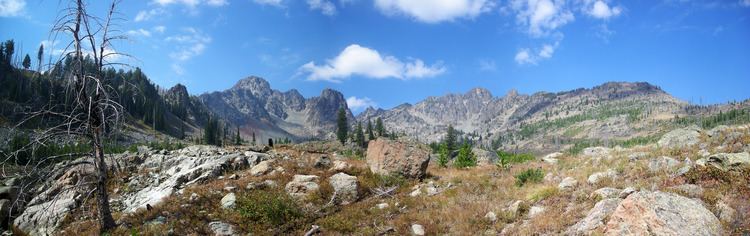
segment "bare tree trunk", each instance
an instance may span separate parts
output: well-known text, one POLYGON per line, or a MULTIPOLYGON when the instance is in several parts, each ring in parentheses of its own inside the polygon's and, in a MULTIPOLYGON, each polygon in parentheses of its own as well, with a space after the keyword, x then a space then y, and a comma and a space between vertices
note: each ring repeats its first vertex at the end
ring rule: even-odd
POLYGON ((100 231, 105 232, 117 227, 111 213, 108 194, 106 187, 107 177, 107 168, 100 138, 99 129, 95 129, 93 136, 94 136, 93 144, 95 149, 95 154, 97 173, 96 191, 98 210, 98 219, 100 226, 100 231))

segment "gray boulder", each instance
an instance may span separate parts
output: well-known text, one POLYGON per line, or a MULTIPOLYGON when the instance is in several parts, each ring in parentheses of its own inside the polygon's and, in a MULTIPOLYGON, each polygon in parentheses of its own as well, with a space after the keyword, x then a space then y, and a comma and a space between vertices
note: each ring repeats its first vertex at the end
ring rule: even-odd
POLYGON ((472 148, 472 152, 474 153, 477 160, 477 164, 480 165, 493 165, 497 162, 499 158, 496 152, 488 151, 483 149, 477 148, 472 148))
POLYGON ((750 165, 750 154, 746 152, 740 153, 720 153, 709 156, 706 162, 707 165, 711 165, 720 169, 725 170, 736 168, 742 166, 746 166, 750 165))
POLYGON ((599 201, 587 214, 584 218, 579 221, 574 225, 568 228, 565 233, 567 235, 591 235, 595 230, 599 230, 603 229, 606 223, 605 220, 618 206, 622 200, 617 198, 610 198, 599 201))
POLYGON ((606 227, 605 233, 608 235, 725 235, 721 224, 714 214, 705 208, 700 201, 680 196, 673 193, 641 191, 632 194, 622 201, 609 218, 606 227))
POLYGON ((563 155, 563 153, 559 152, 555 152, 547 155, 542 158, 542 161, 552 164, 557 164, 559 160, 558 159, 559 157, 563 155))
POLYGON ((236 196, 234 193, 230 193, 226 195, 220 200, 222 208, 229 209, 233 209, 235 206, 236 200, 236 196))
POLYGON ((233 226, 227 223, 216 221, 209 223, 209 227, 214 234, 216 236, 232 236, 239 235, 234 232, 233 226))
POLYGON ((314 175, 295 175, 292 180, 285 186, 285 191, 291 196, 299 200, 303 199, 319 189, 318 180, 319 182, 319 177, 314 175))
POLYGON ((587 180, 589 184, 595 184, 606 178, 610 178, 613 179, 617 177, 617 172, 616 172, 613 170, 608 170, 604 172, 596 172, 589 176, 587 180))
POLYGON ((651 172, 656 172, 668 170, 673 168, 679 165, 680 161, 676 160, 673 158, 665 156, 655 158, 650 161, 649 162, 648 167, 651 172))
POLYGON ((333 200, 342 205, 346 205, 356 201, 358 198, 358 184, 357 177, 349 175, 345 173, 337 173, 329 178, 329 182, 334 190, 336 199, 333 200))
POLYGON ((366 157, 370 170, 374 173, 385 175, 395 174, 410 178, 424 178, 430 157, 430 152, 428 147, 422 144, 410 142, 391 140, 383 138, 379 138, 369 142, 366 157))
POLYGON ((598 197, 602 199, 614 198, 618 198, 619 194, 623 191, 622 190, 615 188, 609 187, 606 187, 595 190, 591 195, 591 197, 598 197))
POLYGON ((682 148, 689 147, 695 145, 699 143, 702 131, 703 130, 696 126, 692 126, 688 127, 674 130, 662 136, 662 138, 657 142, 660 147, 672 149, 675 148, 682 148))
POLYGON ((571 177, 566 177, 559 183, 558 188, 559 189, 564 191, 571 190, 577 186, 578 185, 578 181, 575 179, 571 177))

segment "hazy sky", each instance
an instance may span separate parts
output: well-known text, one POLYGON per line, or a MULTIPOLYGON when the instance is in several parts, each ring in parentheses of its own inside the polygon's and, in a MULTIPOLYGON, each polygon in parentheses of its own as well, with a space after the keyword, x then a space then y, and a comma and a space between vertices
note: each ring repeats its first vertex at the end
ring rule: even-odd
MULTIPOLYGON (((523 93, 569 90, 580 87, 591 87, 607 81, 647 81, 687 101, 711 103, 750 99, 750 0, 630 0, 359 0, 123 0, 120 7, 122 19, 118 26, 130 38, 115 45, 113 50, 134 55, 134 59, 116 58, 142 68, 152 81, 165 88, 183 82, 193 94, 228 89, 239 79, 252 75, 264 77, 278 90, 298 89, 307 97, 318 95, 323 88, 330 87, 343 92, 355 113, 369 105, 388 108, 407 102, 414 103, 426 97, 465 92, 474 87, 485 87, 500 97, 513 88, 523 93)), ((41 42, 54 57, 65 46, 65 36, 50 36, 49 30, 60 9, 66 6, 66 0, 0 0, 0 40, 15 39, 20 51, 34 55, 41 42)), ((91 1, 90 13, 100 15, 105 12, 105 0, 91 1)))

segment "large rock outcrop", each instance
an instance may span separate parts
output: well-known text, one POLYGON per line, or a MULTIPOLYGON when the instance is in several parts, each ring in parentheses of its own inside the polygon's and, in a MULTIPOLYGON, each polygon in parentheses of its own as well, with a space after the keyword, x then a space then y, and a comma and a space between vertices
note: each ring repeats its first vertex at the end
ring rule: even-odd
POLYGON ((606 228, 606 235, 723 235, 724 233, 721 224, 714 214, 704 207, 700 201, 680 196, 672 193, 642 191, 631 194, 621 202, 609 218, 606 228))
POLYGON ((425 176, 430 157, 430 151, 425 145, 411 142, 391 140, 383 138, 379 138, 376 140, 370 141, 368 146, 366 158, 370 169, 373 173, 384 175, 396 174, 409 178, 421 178, 425 176))
POLYGON ((702 130, 696 126, 691 126, 684 128, 678 129, 671 131, 664 135, 662 137, 658 142, 658 146, 665 148, 680 148, 689 147, 697 144, 701 141, 700 139, 702 130))

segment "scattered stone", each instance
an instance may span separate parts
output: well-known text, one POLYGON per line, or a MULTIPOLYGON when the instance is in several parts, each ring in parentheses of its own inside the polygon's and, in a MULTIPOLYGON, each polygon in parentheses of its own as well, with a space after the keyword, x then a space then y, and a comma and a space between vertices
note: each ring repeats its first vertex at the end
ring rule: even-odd
POLYGON ((579 221, 574 225, 568 228, 565 233, 567 235, 591 235, 593 231, 601 229, 605 226, 605 220, 618 206, 622 200, 620 199, 610 198, 599 201, 587 214, 584 218, 579 221))
POLYGON ((698 155, 702 157, 707 157, 711 155, 710 152, 706 151, 708 150, 702 149, 698 151, 698 155))
POLYGON ((734 209, 727 204, 723 203, 725 202, 720 200, 716 203, 716 214, 719 219, 727 223, 733 223, 735 218, 736 212, 734 209))
POLYGON ((231 236, 238 235, 233 231, 233 226, 227 223, 216 221, 215 222, 211 222, 209 223, 209 227, 214 234, 216 236, 231 236))
POLYGON ((559 189, 564 191, 571 190, 577 186, 578 185, 578 181, 575 179, 571 177, 566 177, 559 183, 558 188, 559 189))
POLYGON ((261 176, 266 174, 273 170, 272 165, 274 161, 272 160, 265 160, 267 161, 262 161, 256 165, 252 167, 250 171, 250 175, 255 176, 261 176))
POLYGON ((637 191, 636 190, 636 189, 632 187, 627 187, 620 192, 618 196, 620 199, 624 199, 628 197, 631 194, 637 191))
POLYGON ((413 191, 410 194, 411 197, 416 197, 420 195, 421 195, 422 191, 421 193, 421 189, 417 189, 413 191))
POLYGON ((487 213, 484 217, 486 219, 491 222, 493 222, 497 221, 497 217, 495 213, 491 211, 487 213))
POLYGON ((610 158, 610 149, 605 147, 587 147, 589 148, 584 148, 582 151, 582 155, 589 158, 596 160, 603 158, 608 159, 610 158))
POLYGON ((285 187, 285 191, 291 196, 295 198, 300 199, 306 197, 313 192, 318 191, 319 187, 318 183, 319 177, 314 175, 295 175, 292 181, 288 183, 285 187))
POLYGON ((335 201, 340 203, 342 205, 346 205, 352 203, 358 199, 358 194, 357 190, 358 186, 357 178, 356 176, 352 176, 342 172, 334 175, 329 178, 329 182, 333 188, 336 195, 335 201))
POLYGON ((510 215, 512 218, 516 218, 521 216, 526 210, 527 207, 522 200, 518 200, 514 202, 505 210, 510 214, 510 215))
POLYGON ((333 160, 333 164, 330 170, 333 171, 339 172, 347 170, 347 169, 351 168, 351 165, 348 163, 344 161, 339 160, 335 160, 334 162, 333 160))
POLYGON ((698 185, 692 184, 681 184, 683 185, 674 186, 670 188, 678 192, 687 197, 694 198, 699 198, 703 196, 704 191, 702 187, 698 185))
POLYGON ((605 187, 594 191, 591 195, 592 198, 597 196, 601 198, 602 199, 614 198, 618 198, 618 197, 622 190, 615 188, 609 187, 605 187))
POLYGON ((161 225, 165 224, 167 220, 166 217, 162 216, 157 216, 156 218, 152 220, 145 223, 147 225, 161 225))
POLYGON ((649 153, 645 152, 635 152, 628 155, 629 162, 630 161, 636 161, 645 158, 649 156, 649 153))
POLYGON ((228 187, 224 187, 223 190, 227 192, 232 192, 237 188, 234 186, 226 186, 228 187))
POLYGON ((366 157, 370 170, 374 173, 383 175, 398 174, 408 178, 424 178, 430 157, 430 152, 429 148, 422 144, 378 138, 369 142, 366 157))
POLYGON ((702 130, 697 126, 694 125, 689 127, 674 130, 662 136, 662 137, 658 142, 658 146, 669 149, 690 147, 699 143, 702 130))
POLYGON ((706 162, 707 165, 711 165, 720 169, 725 170, 736 168, 741 166, 745 166, 750 165, 750 154, 746 152, 741 153, 720 153, 709 156, 706 162))
POLYGON ((437 188, 438 187, 432 186, 428 186, 426 189, 427 195, 430 196, 437 195, 439 192, 437 188))
POLYGON ((419 224, 412 224, 411 226, 412 234, 420 236, 425 235, 425 231, 423 226, 419 224))
POLYGON ((680 162, 670 157, 664 156, 661 157, 652 159, 649 163, 648 167, 651 172, 655 172, 668 170, 677 166, 681 163, 680 162))
POLYGON ((559 152, 555 152, 547 155, 542 158, 542 161, 552 164, 557 164, 559 160, 558 159, 559 157, 563 155, 563 153, 559 152))
POLYGON ((684 197, 670 193, 660 192, 640 191, 632 194, 622 201, 612 214, 609 217, 605 232, 608 235, 724 235, 721 223, 715 216, 702 205, 700 201, 684 197))
POLYGON ((477 148, 472 148, 472 151, 475 155, 477 162, 478 165, 494 165, 497 161, 499 158, 496 152, 488 151, 483 149, 477 148))
POLYGON ((380 203, 376 205, 377 208, 382 210, 383 209, 384 209, 390 206, 389 205, 388 203, 380 203))
POLYGON ((240 178, 239 177, 237 174, 233 174, 229 176, 228 179, 236 180, 240 178))
POLYGON ((617 172, 614 172, 616 171, 609 169, 611 170, 609 170, 605 172, 598 172, 593 174, 589 176, 587 181, 588 181, 589 184, 595 184, 606 178, 611 178, 613 179, 617 177, 617 172))
POLYGON ((330 158, 326 155, 320 155, 322 156, 318 157, 314 164, 315 169, 316 168, 320 168, 320 169, 329 167, 331 164, 332 163, 330 158))
POLYGON ((222 208, 229 209, 233 209, 235 206, 236 200, 236 196, 234 193, 230 193, 226 195, 221 199, 221 204, 222 208))
POLYGON ((541 206, 532 206, 529 210, 528 218, 533 218, 537 216, 537 215, 542 213, 546 210, 545 207, 541 206))

